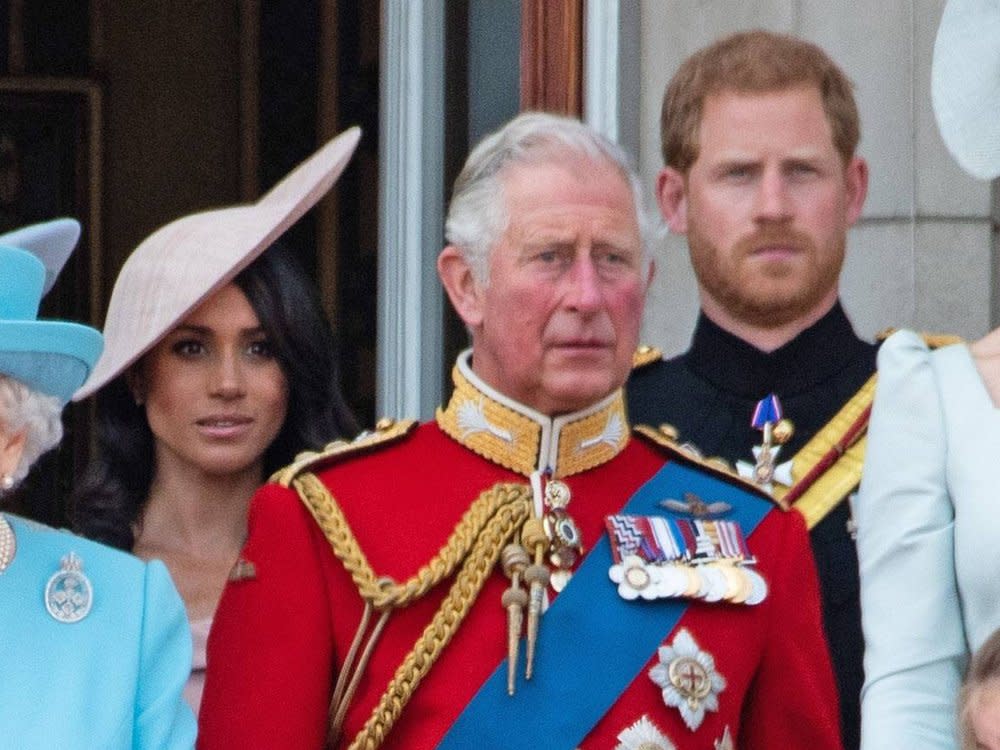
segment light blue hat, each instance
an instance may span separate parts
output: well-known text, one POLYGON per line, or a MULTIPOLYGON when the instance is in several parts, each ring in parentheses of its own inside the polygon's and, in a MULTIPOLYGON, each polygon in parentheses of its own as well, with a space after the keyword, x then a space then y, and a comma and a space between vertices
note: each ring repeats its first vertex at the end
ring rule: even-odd
POLYGON ((37 319, 41 299, 51 287, 76 244, 80 234, 80 225, 73 219, 57 219, 0 235, 0 373, 16 379, 32 389, 56 397, 64 405, 87 378, 102 350, 102 335, 94 328, 71 322, 37 319))

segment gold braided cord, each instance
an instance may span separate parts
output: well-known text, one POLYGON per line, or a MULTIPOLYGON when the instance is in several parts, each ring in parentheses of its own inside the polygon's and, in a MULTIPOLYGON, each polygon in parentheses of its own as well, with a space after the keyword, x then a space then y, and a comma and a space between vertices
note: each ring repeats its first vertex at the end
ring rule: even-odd
POLYGON ((414 692, 459 628, 496 564, 502 549, 517 533, 532 511, 530 491, 520 485, 498 485, 488 492, 502 492, 507 499, 488 520, 475 539, 472 550, 466 558, 452 586, 436 613, 394 675, 381 699, 364 726, 351 744, 349 750, 374 750, 380 746, 400 715, 414 692))
POLYGON ((525 485, 499 483, 481 493, 461 519, 446 542, 433 558, 412 577, 402 584, 393 583, 375 573, 361 549, 339 505, 328 489, 314 474, 304 473, 293 479, 293 485, 329 541, 335 555, 341 560, 365 601, 370 601, 377 610, 407 606, 453 573, 472 547, 476 539, 488 522, 503 506, 531 498, 531 489, 525 485))

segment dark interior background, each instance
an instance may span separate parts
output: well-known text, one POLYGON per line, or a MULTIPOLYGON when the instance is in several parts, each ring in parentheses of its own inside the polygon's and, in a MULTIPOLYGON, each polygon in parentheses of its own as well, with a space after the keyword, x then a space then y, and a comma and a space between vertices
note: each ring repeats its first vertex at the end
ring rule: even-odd
MULTIPOLYGON (((363 424, 374 419, 378 154, 378 3, 348 0, 243 0, 211 4, 194 0, 10 0, 0 5, 0 231, 65 214, 79 218, 85 229, 79 248, 43 306, 42 315, 102 324, 107 299, 120 266, 132 249, 158 226, 189 212, 255 199, 326 140, 353 123, 365 130, 359 149, 332 196, 284 236, 317 280, 340 342, 343 388, 363 424)), ((43 458, 7 507, 56 526, 65 524, 65 502, 75 477, 86 463, 90 439, 91 404, 69 405, 65 414, 66 435, 61 449, 43 458)))

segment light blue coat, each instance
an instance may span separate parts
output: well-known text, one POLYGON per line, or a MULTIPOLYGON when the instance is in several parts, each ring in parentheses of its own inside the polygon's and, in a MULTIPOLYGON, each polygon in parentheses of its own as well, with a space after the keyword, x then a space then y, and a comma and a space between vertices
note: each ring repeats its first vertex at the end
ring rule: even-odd
POLYGON ((6 514, 15 534, 17 549, 11 564, 0 576, 0 747, 33 750, 146 748, 159 750, 192 749, 196 732, 193 714, 182 699, 182 688, 189 674, 191 661, 190 633, 183 605, 162 562, 147 563, 119 551, 6 514), (77 553, 93 589, 92 611, 81 621, 69 624, 55 620, 45 607, 45 586, 52 575, 60 570, 60 560, 71 551, 77 553))
POLYGON ((930 351, 919 336, 904 330, 887 339, 878 354, 878 380, 857 512, 866 679, 862 695, 862 749, 953 750, 956 746, 956 697, 969 656, 1000 624, 1000 472, 996 469, 1000 448, 1000 419, 966 345, 954 345, 930 351))

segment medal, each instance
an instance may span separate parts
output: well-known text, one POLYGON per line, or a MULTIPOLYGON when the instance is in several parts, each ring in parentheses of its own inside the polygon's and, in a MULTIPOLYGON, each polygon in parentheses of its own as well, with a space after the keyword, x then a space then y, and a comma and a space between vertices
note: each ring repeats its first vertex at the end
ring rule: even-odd
POLYGON ((765 599, 768 592, 768 587, 766 582, 760 574, 751 568, 747 568, 743 570, 750 582, 751 588, 751 592, 746 600, 746 604, 753 605, 759 604, 765 599))
POLYGON ((648 671, 649 678, 661 688, 663 701, 669 707, 678 708, 685 723, 694 732, 703 722, 706 711, 719 711, 718 695, 726 688, 726 679, 715 669, 714 656, 700 649, 686 627, 677 632, 671 645, 661 646, 658 652, 658 663, 648 671))
POLYGON ((776 461, 781 445, 788 441, 794 432, 793 423, 783 418, 782 406, 777 396, 772 393, 760 400, 755 407, 751 420, 751 427, 762 432, 762 443, 753 450, 756 460, 753 470, 753 480, 762 485, 768 485, 774 477, 776 461))
POLYGON ((560 480, 549 479, 545 484, 543 495, 545 510, 542 520, 544 531, 549 540, 549 561, 553 567, 549 582, 557 593, 567 585, 572 575, 571 570, 583 553, 582 535, 575 521, 566 510, 571 498, 570 488, 560 480))
POLYGON ((699 593, 703 600, 710 603, 721 601, 726 594, 727 586, 726 578, 718 567, 705 565, 698 568, 698 571, 702 578, 703 582, 703 586, 699 593))
POLYGON ((641 597, 647 600, 652 600, 660 597, 660 579, 659 572, 656 566, 648 565, 639 555, 629 555, 619 564, 613 565, 609 572, 609 576, 613 582, 618 583, 618 593, 624 599, 630 601, 641 597))
POLYGON ((69 624, 79 622, 88 615, 92 607, 93 591, 90 581, 82 571, 82 561, 73 551, 62 558, 59 571, 52 575, 45 588, 45 603, 47 611, 57 621, 69 624))

